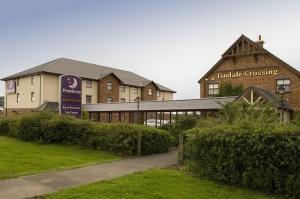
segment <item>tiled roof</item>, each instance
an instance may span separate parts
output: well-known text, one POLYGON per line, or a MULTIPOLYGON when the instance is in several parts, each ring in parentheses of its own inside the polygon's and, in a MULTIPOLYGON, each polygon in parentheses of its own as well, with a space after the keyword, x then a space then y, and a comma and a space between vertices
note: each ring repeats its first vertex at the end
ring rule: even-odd
MULTIPOLYGON (((59 58, 35 67, 15 74, 4 78, 1 80, 8 80, 30 75, 41 73, 48 73, 60 75, 65 74, 69 74, 76 75, 83 78, 88 79, 96 80, 100 79, 105 76, 112 73, 118 77, 124 84, 134 86, 140 87, 144 87, 144 82, 150 82, 152 81, 129 71, 122 70, 114 68, 103 66, 93 64, 74 60, 65 58, 59 58)), ((175 93, 175 91, 166 87, 156 83, 156 84, 160 90, 165 91, 171 92, 175 93)))

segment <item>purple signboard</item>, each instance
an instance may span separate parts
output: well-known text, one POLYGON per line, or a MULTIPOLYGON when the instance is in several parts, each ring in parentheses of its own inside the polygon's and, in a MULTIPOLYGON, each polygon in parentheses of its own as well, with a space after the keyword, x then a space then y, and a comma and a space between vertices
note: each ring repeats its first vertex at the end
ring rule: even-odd
POLYGON ((15 94, 16 92, 16 82, 14 80, 10 80, 6 82, 6 93, 9 94, 15 94))
POLYGON ((78 118, 82 117, 81 116, 81 106, 82 86, 82 81, 79 77, 71 75, 64 75, 60 76, 60 110, 60 114, 65 114, 72 115, 78 118))

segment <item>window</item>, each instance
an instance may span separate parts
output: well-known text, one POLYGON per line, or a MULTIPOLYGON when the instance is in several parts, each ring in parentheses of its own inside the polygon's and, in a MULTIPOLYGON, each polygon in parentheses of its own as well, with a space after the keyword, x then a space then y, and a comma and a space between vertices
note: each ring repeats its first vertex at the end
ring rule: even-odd
POLYGON ((208 86, 208 96, 215 96, 219 94, 219 84, 217 83, 209 83, 208 86))
POLYGON ((35 82, 35 76, 31 76, 31 84, 34 84, 35 82))
POLYGON ((290 79, 286 79, 288 78, 284 79, 277 79, 277 91, 278 93, 278 89, 281 85, 282 86, 285 88, 285 92, 290 92, 291 90, 290 85, 291 87, 291 83, 290 79))
POLYGON ((123 103, 125 103, 125 98, 121 98, 120 102, 123 103))
POLYGON ((110 97, 107 98, 107 103, 112 103, 112 98, 110 97))
POLYGON ((92 83, 94 83, 90 80, 86 80, 86 88, 92 88, 92 83))
POLYGON ((121 85, 123 86, 120 86, 120 92, 125 92, 125 86, 121 85))
POLYGON ((108 82, 107 85, 107 90, 112 90, 112 82, 108 82))
POLYGON ((160 97, 161 96, 161 92, 159 91, 157 91, 157 97, 160 97))
POLYGON ((150 88, 148 90, 148 95, 152 95, 153 90, 150 88))
POLYGON ((20 95, 21 94, 17 93, 17 103, 21 102, 20 101, 20 95))
POLYGON ((138 88, 134 87, 133 90, 133 94, 138 94, 138 88))
POLYGON ((31 102, 34 102, 35 100, 35 93, 33 92, 31 92, 31 102))
POLYGON ((92 104, 92 96, 90 95, 86 95, 86 104, 92 104))

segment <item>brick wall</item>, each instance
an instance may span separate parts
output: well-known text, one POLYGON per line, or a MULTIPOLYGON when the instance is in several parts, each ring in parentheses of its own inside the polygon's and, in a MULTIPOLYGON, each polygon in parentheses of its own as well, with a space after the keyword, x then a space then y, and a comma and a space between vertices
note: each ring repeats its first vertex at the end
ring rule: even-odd
POLYGON ((142 89, 142 101, 146 101, 157 100, 157 88, 155 84, 151 83, 149 84, 143 88, 142 89), (149 95, 149 94, 148 90, 151 89, 152 89, 152 95, 149 95))
POLYGON ((118 79, 113 75, 109 75, 99 80, 98 93, 98 103, 106 103, 108 97, 112 98, 112 102, 119 102, 119 89, 120 83, 118 79), (107 90, 107 83, 110 82, 112 83, 112 90, 107 90))
POLYGON ((272 93, 276 93, 276 79, 280 77, 287 77, 291 79, 291 92, 285 95, 285 99, 288 101, 289 105, 295 109, 295 110, 299 110, 300 106, 300 78, 292 71, 286 67, 286 65, 279 61, 275 58, 267 54, 258 54, 254 55, 245 55, 233 57, 229 57, 225 58, 215 70, 209 75, 204 79, 200 80, 200 97, 208 97, 208 83, 211 81, 217 82, 220 84, 224 82, 233 84, 234 85, 238 85, 242 84, 244 89, 250 86, 256 86, 272 92, 272 93), (266 70, 277 70, 277 74, 254 76, 245 76, 245 71, 247 75, 251 72, 266 70), (242 74, 241 77, 234 77, 222 78, 222 74, 227 74, 230 72, 239 72, 242 74))

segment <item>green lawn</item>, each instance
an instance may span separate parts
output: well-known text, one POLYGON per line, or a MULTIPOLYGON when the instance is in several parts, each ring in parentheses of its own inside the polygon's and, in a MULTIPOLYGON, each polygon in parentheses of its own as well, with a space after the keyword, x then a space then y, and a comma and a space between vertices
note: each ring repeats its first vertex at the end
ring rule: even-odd
POLYGON ((62 146, 54 145, 45 145, 33 143, 25 142, 10 138, 0 136, 0 179, 10 178, 20 176, 32 174, 39 173, 51 170, 59 170, 63 169, 72 168, 93 164, 107 162, 115 160, 120 159, 119 157, 108 153, 101 152, 101 151, 81 149, 77 147, 62 146))
POLYGON ((77 188, 68 189, 64 191, 47 196, 45 197, 48 199, 74 199, 72 198, 81 199, 128 199, 270 199, 275 197, 231 186, 222 185, 206 180, 192 177, 181 171, 170 169, 158 169, 156 170, 151 170, 141 173, 130 175, 117 179, 109 181, 105 181, 94 184, 84 186, 77 188))

